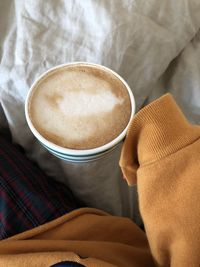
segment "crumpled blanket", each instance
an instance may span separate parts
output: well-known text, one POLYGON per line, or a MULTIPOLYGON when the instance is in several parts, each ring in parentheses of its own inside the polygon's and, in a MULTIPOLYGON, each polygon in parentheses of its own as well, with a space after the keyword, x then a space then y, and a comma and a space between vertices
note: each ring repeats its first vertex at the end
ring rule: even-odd
POLYGON ((200 30, 200 0, 161 1, 157 0, 94 0, 72 0, 54 1, 32 0, 27 1, 19 0, 1 0, 0 5, 0 125, 1 132, 10 132, 14 142, 23 146, 30 158, 37 162, 48 175, 69 185, 77 197, 89 206, 102 209, 116 215, 121 215, 130 217, 137 221, 138 215, 136 187, 128 188, 122 177, 116 158, 102 163, 104 167, 83 165, 79 166, 74 165, 69 167, 66 163, 52 156, 39 144, 30 131, 25 119, 24 108, 25 98, 32 83, 38 76, 51 67, 63 63, 75 61, 88 61, 104 65, 119 73, 129 84, 134 94, 136 100, 137 110, 154 99, 167 92, 171 92, 189 120, 198 124, 200 120, 200 30), (128 195, 131 197, 126 201, 128 195))

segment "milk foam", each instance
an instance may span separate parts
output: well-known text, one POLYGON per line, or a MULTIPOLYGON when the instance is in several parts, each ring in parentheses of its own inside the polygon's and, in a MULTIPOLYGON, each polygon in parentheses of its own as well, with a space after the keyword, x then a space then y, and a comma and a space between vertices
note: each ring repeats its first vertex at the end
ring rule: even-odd
POLYGON ((61 111, 67 116, 74 117, 79 117, 95 115, 101 113, 105 113, 113 110, 114 107, 118 104, 122 104, 124 100, 122 97, 117 97, 113 93, 102 88, 97 94, 91 95, 91 93, 87 92, 75 92, 68 92, 70 93, 64 92, 63 94, 63 98, 57 101, 58 106, 61 111))
POLYGON ((126 126, 130 117, 130 100, 126 89, 118 79, 97 69, 88 69, 84 67, 83 69, 63 69, 60 71, 54 72, 38 83, 35 89, 30 102, 30 116, 33 124, 40 133, 48 140, 60 146, 77 149, 87 149, 100 146, 114 139, 126 126))

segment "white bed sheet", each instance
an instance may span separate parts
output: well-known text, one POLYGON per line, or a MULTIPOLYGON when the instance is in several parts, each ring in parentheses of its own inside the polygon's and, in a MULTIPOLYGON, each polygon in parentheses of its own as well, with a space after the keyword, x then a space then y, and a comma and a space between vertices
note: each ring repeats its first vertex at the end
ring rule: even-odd
POLYGON ((134 94, 138 110, 144 105, 166 92, 171 92, 191 122, 200 123, 200 0, 182 0, 178 1, 170 0, 121 0, 57 0, 53 1, 33 0, 0 0, 0 88, 0 131, 10 130, 14 142, 23 146, 31 159, 35 160, 48 175, 69 185, 76 195, 90 206, 97 207, 117 215, 128 216, 138 221, 138 214, 136 188, 129 189, 122 179, 120 170, 114 161, 110 163, 106 162, 100 167, 93 166, 89 173, 87 169, 92 167, 85 165, 80 167, 74 166, 69 170, 66 163, 51 156, 35 139, 28 128, 24 113, 24 102, 30 86, 37 77, 49 68, 59 64, 75 61, 87 61, 105 65, 116 71, 128 82, 134 94), (80 179, 79 171, 83 173, 80 179))

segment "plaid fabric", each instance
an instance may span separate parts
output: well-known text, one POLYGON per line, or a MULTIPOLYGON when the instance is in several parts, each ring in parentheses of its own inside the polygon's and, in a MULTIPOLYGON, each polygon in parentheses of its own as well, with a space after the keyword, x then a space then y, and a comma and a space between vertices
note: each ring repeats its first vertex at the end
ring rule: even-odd
POLYGON ((13 145, 0 136, 0 239, 3 239, 45 223, 58 217, 78 207, 74 198, 70 190, 63 185, 46 176, 38 167, 26 158, 22 152, 13 145))

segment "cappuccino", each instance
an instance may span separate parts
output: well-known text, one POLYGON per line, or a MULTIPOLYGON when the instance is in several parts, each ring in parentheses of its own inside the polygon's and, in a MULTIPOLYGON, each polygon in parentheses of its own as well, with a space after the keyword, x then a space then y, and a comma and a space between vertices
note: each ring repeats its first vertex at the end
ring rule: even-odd
POLYGON ((110 71, 102 67, 102 68, 93 65, 77 63, 73 65, 65 66, 51 70, 36 83, 29 98, 28 109, 29 117, 33 125, 42 136, 49 141, 61 147, 80 150, 96 148, 108 143, 117 137, 126 127, 130 119, 131 113, 131 103, 128 91, 122 81, 110 71))

